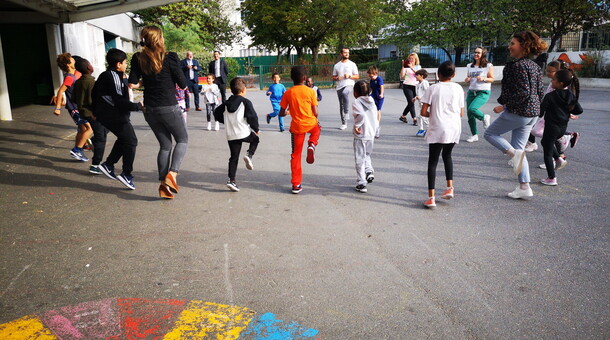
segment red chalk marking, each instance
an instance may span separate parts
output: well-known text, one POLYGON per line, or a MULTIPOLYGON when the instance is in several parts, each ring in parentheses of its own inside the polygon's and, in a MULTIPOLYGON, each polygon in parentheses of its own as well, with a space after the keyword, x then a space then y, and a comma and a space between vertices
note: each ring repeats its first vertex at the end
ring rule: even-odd
POLYGON ((119 313, 122 328, 124 333, 120 339, 137 339, 141 338, 154 339, 161 337, 174 328, 175 322, 186 307, 188 302, 183 300, 150 300, 144 299, 132 298, 130 299, 118 299, 119 313))

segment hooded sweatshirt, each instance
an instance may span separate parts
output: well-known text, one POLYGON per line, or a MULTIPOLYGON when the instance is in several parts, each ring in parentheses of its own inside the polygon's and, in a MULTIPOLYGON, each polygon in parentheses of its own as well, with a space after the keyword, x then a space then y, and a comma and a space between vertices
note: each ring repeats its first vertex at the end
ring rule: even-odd
POLYGON ((239 95, 232 95, 227 101, 214 110, 214 116, 217 121, 224 124, 227 137, 228 140, 237 140, 245 138, 251 134, 251 129, 255 132, 259 132, 258 118, 251 101, 244 97, 239 95))
POLYGON ((541 105, 541 109, 540 116, 544 116, 545 124, 549 124, 550 123, 559 126, 566 126, 569 121, 570 114, 579 115, 584 111, 571 91, 567 89, 559 89, 549 93, 545 96, 541 105))
POLYGON ((360 134, 357 134, 354 130, 354 137, 359 139, 368 140, 373 140, 379 125, 377 118, 377 110, 373 98, 370 96, 359 96, 355 101, 352 108, 354 120, 354 128, 360 128, 360 134))

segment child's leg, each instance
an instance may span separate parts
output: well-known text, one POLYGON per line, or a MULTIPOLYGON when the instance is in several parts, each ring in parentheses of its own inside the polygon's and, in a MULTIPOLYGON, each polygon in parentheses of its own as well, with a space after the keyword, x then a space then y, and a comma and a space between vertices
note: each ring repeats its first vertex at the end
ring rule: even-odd
POLYGON ((280 104, 280 103, 275 101, 271 101, 273 112, 269 114, 270 117, 274 117, 278 116, 281 109, 280 104))
POLYGON ((99 121, 91 119, 90 122, 93 132, 93 136, 92 140, 93 146, 93 150, 92 165, 99 165, 102 161, 105 150, 107 135, 108 131, 99 121))
POLYGON ((116 130, 117 140, 120 146, 120 153, 122 154, 123 166, 123 174, 127 176, 131 176, 133 169, 133 164, 135 159, 137 143, 137 138, 135 132, 131 123, 121 123, 118 130, 116 130))
POLYGON ((238 161, 242 145, 242 140, 229 140, 228 143, 230 151, 230 156, 228 166, 228 176, 231 181, 235 180, 236 173, 238 161))
POLYGON ((75 138, 75 146, 78 148, 83 148, 87 140, 92 136, 93 132, 90 124, 85 120, 80 120, 81 124, 79 124, 77 130, 77 134, 75 138))
POLYGON ((354 138, 353 145, 354 149, 355 167, 357 175, 357 185, 365 185, 367 184, 365 168, 366 151, 366 147, 365 145, 366 141, 358 138, 354 138))
POLYGON ((318 142, 321 132, 321 126, 318 124, 316 124, 309 132, 310 136, 309 134, 308 146, 313 145, 313 146, 317 146, 318 142))
POLYGON ((249 143, 249 147, 247 151, 248 156, 251 157, 255 154, 258 145, 260 140, 257 134, 253 132, 251 132, 251 134, 247 137, 243 139, 243 141, 249 143))
POLYGON ((544 160, 546 167, 548 178, 555 178, 555 171, 553 161, 554 155, 559 155, 555 149, 555 142, 557 135, 558 130, 556 126, 545 121, 545 126, 542 139, 541 144, 543 148, 543 154, 544 160))
POLYGON ((453 149, 455 145, 455 143, 450 143, 448 144, 442 144, 442 157, 444 165, 446 178, 448 185, 448 187, 452 187, 453 179, 453 169, 452 156, 451 154, 453 149), (448 184, 451 183, 451 185, 448 184))
POLYGON ((291 133, 292 150, 291 155, 291 163, 292 181, 292 185, 295 186, 300 185, 302 180, 302 175, 301 158, 303 145, 305 137, 305 134, 297 134, 291 133))
POLYGON ((428 181, 428 189, 429 197, 434 197, 435 187, 436 168, 438 163, 439 157, 442 151, 443 145, 439 143, 433 143, 429 145, 429 156, 427 173, 428 181))
POLYGON ((424 117, 421 116, 421 111, 422 105, 420 101, 418 100, 416 100, 415 107, 416 113, 416 117, 418 121, 418 124, 419 130, 424 130, 424 126, 423 119, 424 117))
POLYGON ((216 105, 207 103, 206 106, 206 114, 207 122, 211 122, 211 119, 213 115, 214 107, 216 105))

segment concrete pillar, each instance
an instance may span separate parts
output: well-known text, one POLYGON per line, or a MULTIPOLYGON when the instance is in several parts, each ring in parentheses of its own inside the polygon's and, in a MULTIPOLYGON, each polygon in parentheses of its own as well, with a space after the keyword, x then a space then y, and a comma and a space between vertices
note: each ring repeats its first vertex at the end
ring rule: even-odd
POLYGON ((8 89, 5 64, 3 55, 3 51, 0 36, 0 120, 5 121, 12 121, 12 114, 8 89))

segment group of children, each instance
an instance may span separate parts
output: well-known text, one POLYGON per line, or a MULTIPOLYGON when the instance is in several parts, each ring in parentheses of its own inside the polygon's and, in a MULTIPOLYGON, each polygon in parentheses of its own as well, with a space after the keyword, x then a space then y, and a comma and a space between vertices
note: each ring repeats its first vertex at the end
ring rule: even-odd
MULTIPOLYGON (((58 56, 58 64, 66 74, 63 84, 53 101, 56 105, 54 113, 59 116, 61 103, 65 105, 78 128, 75 146, 69 154, 80 161, 89 161, 81 150, 87 139, 93 135, 93 160, 89 170, 93 174, 103 174, 122 183, 130 189, 135 189, 132 172, 137 142, 137 138, 130 122, 130 112, 144 109, 141 104, 130 101, 125 72, 127 65, 127 54, 117 49, 110 49, 106 57, 108 69, 99 76, 97 81, 92 77, 93 67, 86 59, 74 57, 66 53, 58 56), (102 162, 108 130, 118 138, 106 160, 102 162), (117 176, 114 172, 114 165, 123 158, 123 172, 117 176)), ((413 102, 418 105, 419 136, 423 136, 429 145, 428 176, 428 199, 423 203, 427 207, 435 207, 435 177, 439 157, 443 158, 447 186, 440 198, 449 199, 454 198, 452 151, 461 134, 461 118, 464 114, 464 96, 461 86, 451 81, 455 74, 455 65, 447 60, 438 67, 439 83, 431 87, 426 80, 428 73, 422 69, 416 71, 417 87, 413 102)), ((266 116, 268 125, 273 117, 278 117, 280 132, 285 130, 283 117, 290 114, 292 193, 297 194, 302 191, 302 176, 301 157, 305 139, 308 134, 306 162, 312 164, 315 160, 315 151, 321 132, 318 116, 318 102, 323 98, 302 65, 291 68, 291 76, 294 86, 287 90, 281 83, 279 73, 272 74, 273 83, 267 92, 274 111, 266 116)), ((207 129, 211 131, 211 117, 215 119, 215 130, 219 129, 218 123, 224 123, 230 152, 227 187, 233 191, 240 191, 235 179, 242 143, 249 143, 249 147, 243 159, 248 170, 255 168, 252 159, 259 143, 258 117, 250 100, 246 99, 246 82, 241 78, 232 78, 230 85, 233 95, 223 104, 220 100, 220 92, 212 74, 208 76, 208 83, 203 85, 201 94, 205 99, 208 124, 207 129)), ((368 68, 369 82, 361 80, 355 83, 353 94, 356 99, 352 105, 355 165, 357 177, 356 190, 364 193, 375 177, 371 159, 375 137, 379 138, 379 126, 384 98, 384 84, 375 65, 368 68)), ((551 70, 551 84, 542 104, 541 114, 545 120, 542 143, 548 178, 541 183, 548 185, 557 185, 554 169, 565 164, 558 152, 556 141, 564 136, 568 120, 583 112, 577 100, 578 96, 568 89, 577 80, 573 72, 563 69, 551 70)))

